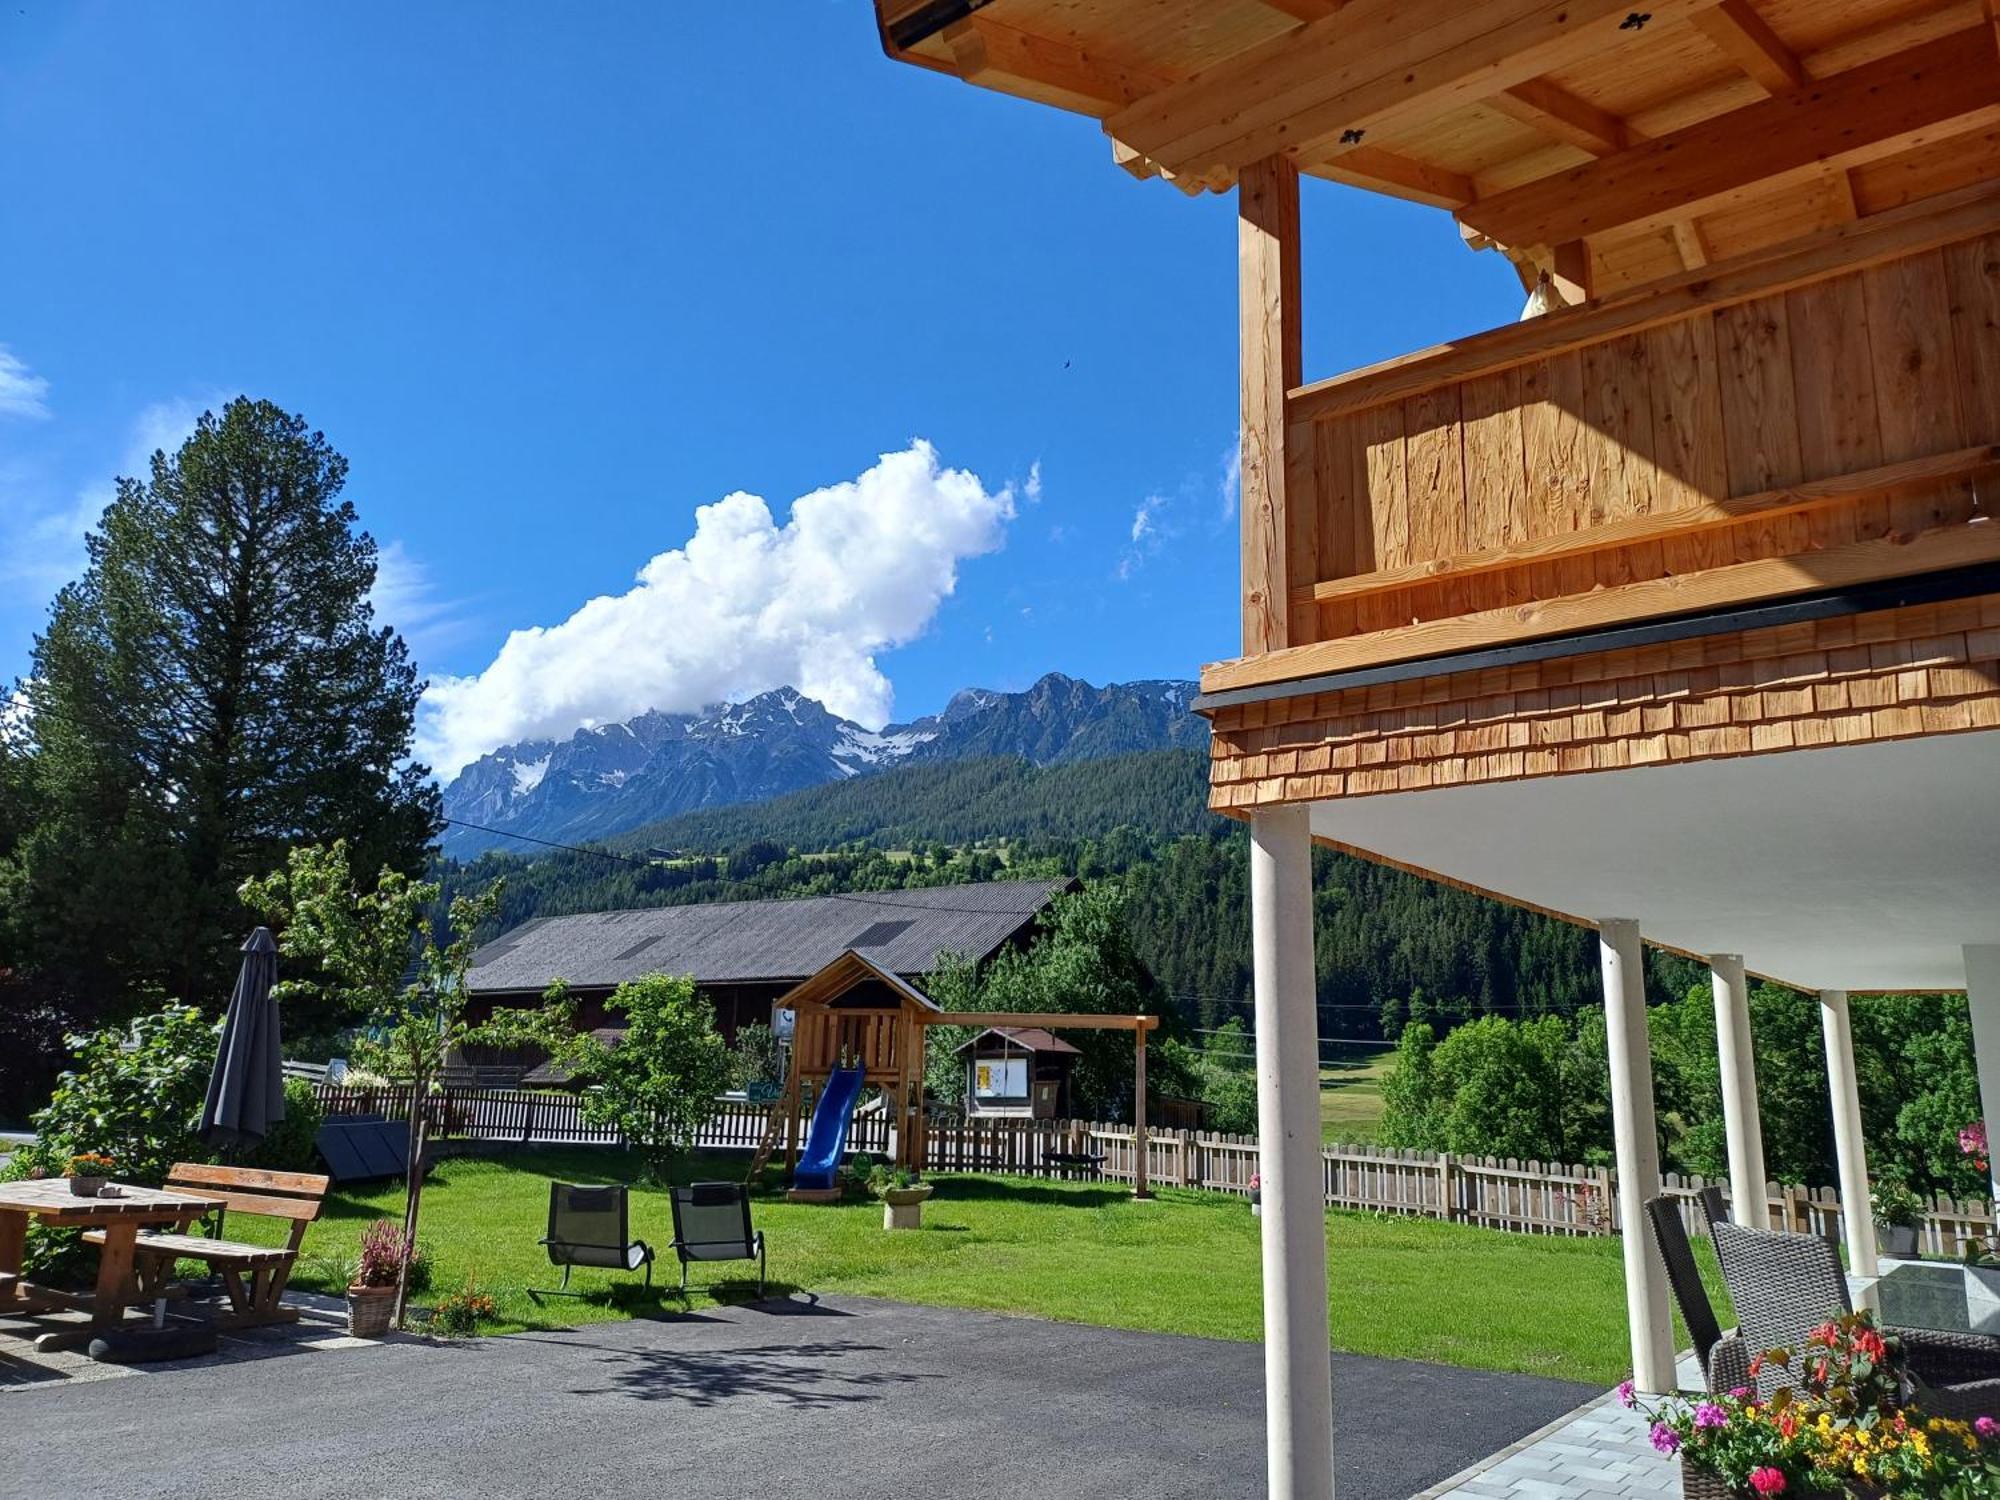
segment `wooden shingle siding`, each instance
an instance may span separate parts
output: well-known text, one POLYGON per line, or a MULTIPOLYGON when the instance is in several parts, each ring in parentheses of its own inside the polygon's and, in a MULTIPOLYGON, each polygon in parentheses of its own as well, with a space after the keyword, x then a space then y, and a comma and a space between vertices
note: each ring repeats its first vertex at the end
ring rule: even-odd
POLYGON ((1317 694, 1217 710, 1211 750, 1211 807, 1237 816, 1265 804, 1674 763, 2000 727, 2000 594, 1970 599, 1317 694))

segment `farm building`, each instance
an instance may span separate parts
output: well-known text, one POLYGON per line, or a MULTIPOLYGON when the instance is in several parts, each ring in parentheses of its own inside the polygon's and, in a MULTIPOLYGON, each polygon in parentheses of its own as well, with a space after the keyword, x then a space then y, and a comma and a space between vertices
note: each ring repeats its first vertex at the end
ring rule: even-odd
MULTIPOLYGON (((1051 900, 1076 885, 1069 879, 1046 879, 751 902, 716 903, 547 917, 524 923, 477 951, 468 978, 471 1015, 483 1019, 499 1006, 537 1005, 550 985, 562 979, 578 1003, 578 1023, 597 1031, 616 1030, 617 1018, 604 1004, 618 984, 649 974, 690 975, 715 1006, 718 1027, 730 1039, 749 1022, 770 1023, 774 1001, 850 949, 897 977, 917 982, 950 953, 986 960, 1008 946, 1025 944, 1051 900)), ((465 1060, 483 1074, 525 1069, 531 1061, 478 1052, 465 1060)))

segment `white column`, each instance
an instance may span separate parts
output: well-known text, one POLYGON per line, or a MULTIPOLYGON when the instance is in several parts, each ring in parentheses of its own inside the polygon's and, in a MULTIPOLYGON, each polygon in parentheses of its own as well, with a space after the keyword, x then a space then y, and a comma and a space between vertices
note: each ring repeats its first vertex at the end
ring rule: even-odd
POLYGON ((1599 923, 1619 1212, 1634 1382, 1642 1393, 1665 1394, 1675 1389, 1675 1359, 1665 1271, 1644 1213, 1644 1204, 1662 1190, 1640 931, 1635 919, 1604 919, 1599 923))
POLYGON ((1746 978, 1741 955, 1717 954, 1710 957, 1733 1219, 1754 1229, 1769 1229, 1767 1181, 1755 1071, 1746 978))
POLYGON ((1967 991, 1982 1112, 1989 1134, 1989 1170, 1993 1171, 1991 1192, 1995 1202, 2000 1200, 2000 1153, 1992 1149, 1994 1136, 2000 1133, 2000 945, 1968 945, 1963 949, 1967 983, 1967 991))
POLYGON ((1311 849, 1306 806, 1285 805, 1258 812, 1251 819, 1250 869, 1259 1118, 1263 1299, 1269 1495, 1275 1500, 1328 1500, 1333 1494, 1331 1388, 1324 1198, 1319 1111, 1318 1049, 1311 896, 1311 849))
POLYGON ((1850 1026, 1848 993, 1844 990, 1820 990, 1819 995, 1826 1055, 1843 1221, 1850 1273, 1871 1278, 1879 1274, 1856 1070, 1850 1026))

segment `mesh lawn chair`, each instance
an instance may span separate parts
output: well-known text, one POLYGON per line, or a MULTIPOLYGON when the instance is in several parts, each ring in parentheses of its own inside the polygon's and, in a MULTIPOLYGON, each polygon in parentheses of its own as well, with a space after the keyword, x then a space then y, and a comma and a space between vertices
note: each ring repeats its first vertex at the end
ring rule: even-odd
POLYGON ((1677 1201, 1671 1198, 1658 1196, 1644 1205, 1677 1304, 1690 1335, 1709 1393, 1722 1393, 1750 1385, 1749 1364, 1751 1354, 1737 1333, 1723 1334, 1701 1279, 1677 1201))
POLYGON ((628 1189, 623 1185, 588 1186, 551 1181, 547 1232, 540 1242, 547 1250, 552 1264, 563 1267, 562 1285, 557 1292, 566 1292, 572 1267, 579 1266, 625 1271, 645 1270, 646 1284, 650 1286, 654 1252, 648 1244, 628 1237, 628 1189))
POLYGON ((673 1248, 680 1261, 682 1290, 686 1289, 689 1262, 756 1259, 758 1266, 758 1296, 765 1295, 765 1248, 763 1232, 752 1229, 747 1185, 735 1182, 703 1182, 671 1189, 674 1235, 673 1248))
MULTIPOLYGON (((1847 1281, 1836 1244, 1818 1235, 1751 1229, 1725 1222, 1710 1227, 1740 1322, 1739 1334, 1747 1350, 1802 1349, 1815 1328, 1852 1310, 1847 1281)), ((1991 1339, 1936 1330, 1897 1327, 1884 1329, 1901 1339, 1908 1372, 1918 1385, 1917 1403, 1936 1415, 1989 1414, 2000 1409, 2000 1370, 1991 1339)), ((1759 1397, 1765 1399, 1792 1382, 1786 1372, 1767 1363, 1755 1378, 1759 1397)))

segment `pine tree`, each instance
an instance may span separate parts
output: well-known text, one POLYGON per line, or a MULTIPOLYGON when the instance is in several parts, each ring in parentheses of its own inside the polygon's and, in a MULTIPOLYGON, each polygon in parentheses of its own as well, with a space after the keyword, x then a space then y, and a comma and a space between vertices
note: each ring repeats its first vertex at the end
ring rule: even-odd
POLYGON ((4 859, 0 889, 15 899, 11 957, 62 975, 67 989, 96 1001, 162 987, 203 1006, 218 1006, 248 914, 235 893, 241 880, 279 864, 288 844, 345 837, 359 869, 419 870, 440 816, 424 767, 406 764, 420 682, 402 639, 372 620, 377 548, 340 495, 347 462, 300 419, 267 402, 239 398, 201 421, 177 454, 155 453, 148 480, 122 479, 89 544, 88 570, 58 595, 23 692, 29 710, 33 823, 4 859))

